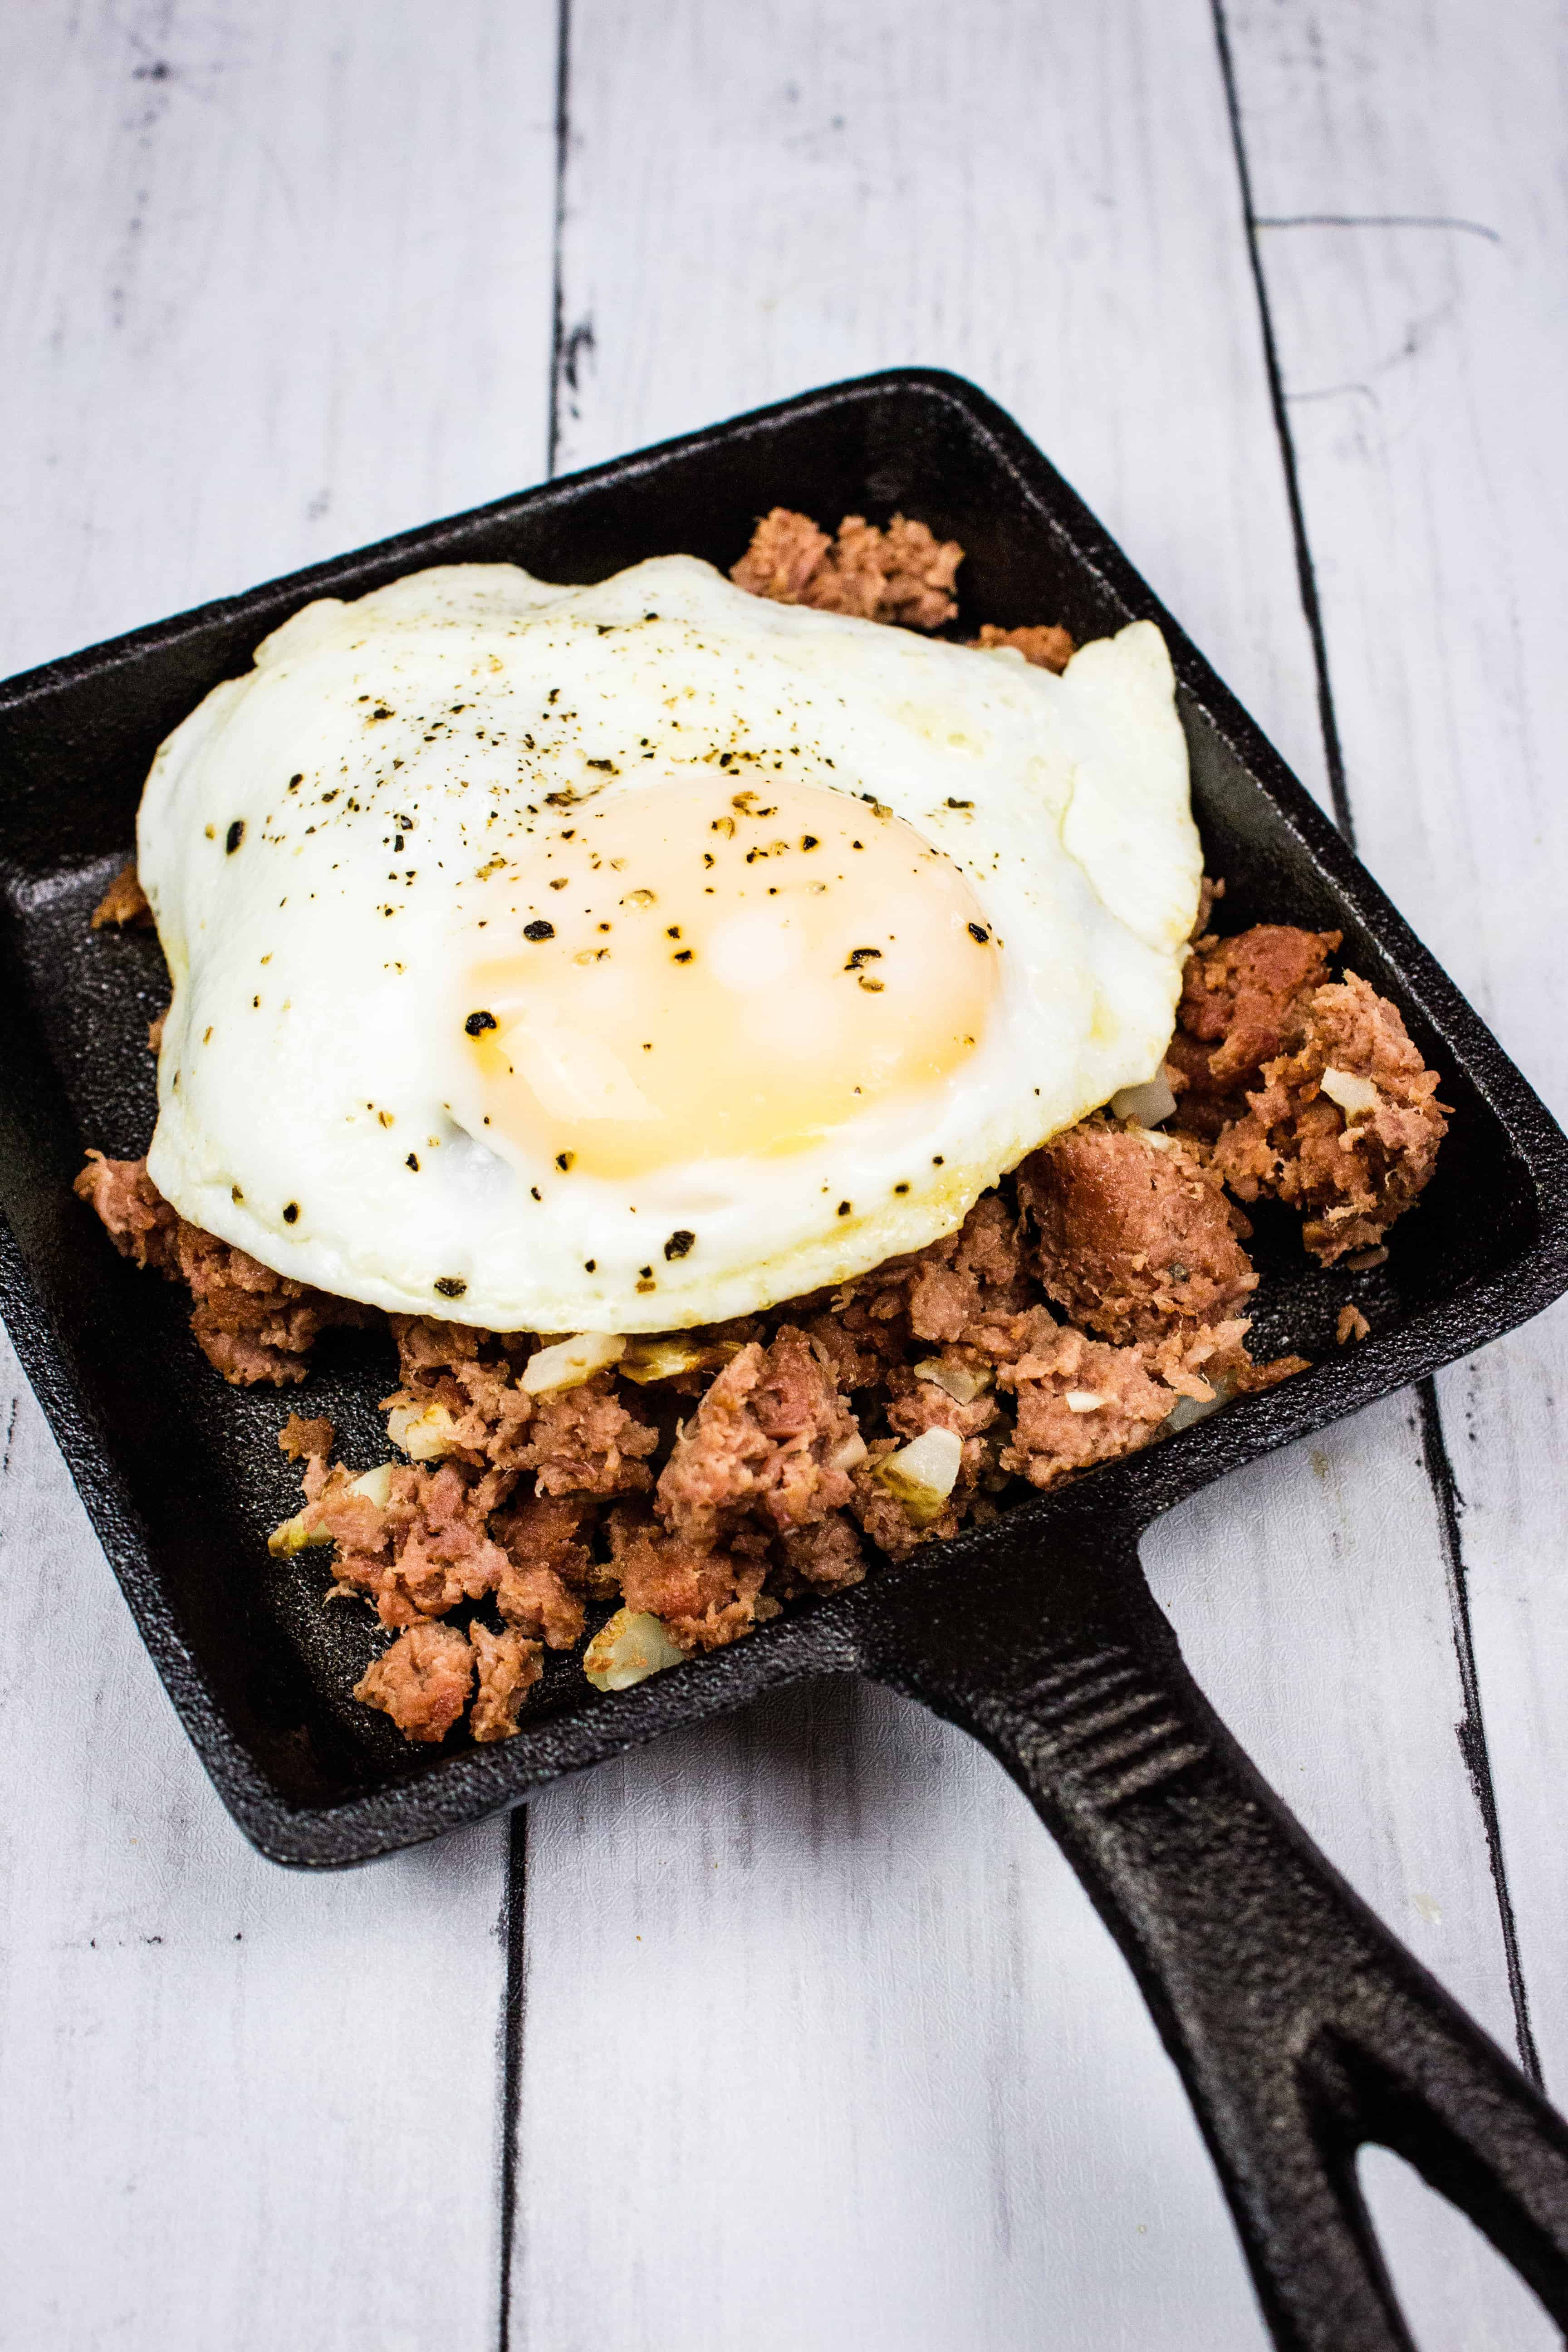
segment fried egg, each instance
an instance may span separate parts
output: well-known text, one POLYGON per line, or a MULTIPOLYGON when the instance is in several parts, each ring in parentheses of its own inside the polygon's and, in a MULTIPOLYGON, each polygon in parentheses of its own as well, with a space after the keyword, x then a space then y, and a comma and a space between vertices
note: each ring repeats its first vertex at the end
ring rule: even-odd
POLYGON ((426 569, 351 603, 315 602, 259 646, 250 673, 218 686, 159 750, 141 804, 138 863, 174 983, 161 1053, 151 1177, 181 1213, 286 1275, 358 1301, 509 1330, 637 1333, 728 1319, 840 1282, 955 1230, 978 1195, 1044 1139, 1157 1069, 1170 1034, 1202 868, 1168 654, 1150 623, 1083 646, 1060 677, 1004 655, 752 598, 693 558, 654 559, 591 587, 554 587, 507 564, 426 569))

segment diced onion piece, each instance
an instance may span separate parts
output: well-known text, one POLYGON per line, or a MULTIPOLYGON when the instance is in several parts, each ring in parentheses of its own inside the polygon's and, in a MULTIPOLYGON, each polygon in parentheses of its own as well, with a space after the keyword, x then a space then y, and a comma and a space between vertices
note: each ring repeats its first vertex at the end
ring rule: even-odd
POLYGON ((280 1523, 268 1537, 268 1549, 274 1557, 289 1557, 308 1547, 326 1544, 331 1538, 325 1532, 310 1528, 304 1512, 280 1523))
POLYGON ((1173 1434, 1206 1418, 1230 1401, 1235 1392, 1234 1383, 1223 1378, 1215 1383, 1212 1394, 1205 1400, 1183 1394, 1161 1425, 1166 1433, 1173 1434))
POLYGON ((1340 1108, 1348 1120, 1370 1115, 1379 1108, 1380 1098, 1376 1087, 1365 1076, 1331 1067, 1325 1069, 1320 1081, 1321 1091, 1340 1108))
POLYGON ((1135 1121, 1143 1128, 1155 1128, 1174 1113, 1177 1102, 1162 1068, 1152 1077, 1142 1083, 1120 1089, 1110 1099, 1112 1115, 1120 1119, 1135 1121))
POLYGON ((641 1386, 692 1370, 721 1368, 739 1352, 739 1343, 731 1341, 699 1343, 678 1333, 628 1340, 619 1362, 622 1373, 641 1386))
POLYGON ((1072 1390, 1065 1393, 1064 1401, 1069 1411, 1075 1413, 1086 1413, 1099 1411, 1110 1400, 1101 1392, 1081 1390, 1072 1390))
POLYGON ((618 1609, 590 1641, 584 1654, 584 1668, 589 1682, 602 1691, 616 1691, 628 1688, 657 1673, 683 1662, 686 1654, 672 1642, 660 1620, 650 1613, 618 1609))
POLYGON ((421 1409, 411 1405, 397 1406, 389 1412, 387 1427, 390 1438, 412 1461, 426 1462, 440 1459, 451 1451, 457 1425, 449 1409, 437 1401, 421 1409))
POLYGON ((586 1333, 574 1336, 538 1351, 523 1368, 521 1385, 530 1395, 556 1392, 579 1385, 624 1357, 627 1344, 624 1336, 586 1333))
POLYGON ((856 1431, 844 1440, 828 1458, 828 1466, 839 1472, 848 1472, 861 1465, 868 1458, 868 1450, 862 1437, 856 1431))
POLYGON ((938 1427, 928 1429, 899 1451, 878 1461, 873 1475, 901 1505, 916 1526, 926 1526, 940 1517, 957 1479, 962 1461, 963 1442, 956 1433, 938 1427))
POLYGON ((935 1385, 959 1403, 972 1403, 993 1386, 994 1373, 989 1367, 974 1368, 933 1358, 920 1360, 911 1367, 917 1378, 935 1385))
MULTIPOLYGON (((278 1557, 289 1557, 304 1549, 327 1545, 333 1540, 331 1534, 313 1521, 310 1507, 273 1528, 268 1539, 269 1552, 278 1557)), ((350 1480, 347 1492, 367 1496, 377 1508, 384 1508, 390 1497, 390 1483, 394 1465, 389 1460, 350 1480)))

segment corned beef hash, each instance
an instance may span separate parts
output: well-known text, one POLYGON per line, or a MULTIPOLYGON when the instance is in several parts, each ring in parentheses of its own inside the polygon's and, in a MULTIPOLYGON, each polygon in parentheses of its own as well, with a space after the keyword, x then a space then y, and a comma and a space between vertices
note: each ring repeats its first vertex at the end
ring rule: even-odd
MULTIPOLYGON (((145 1161, 89 1157, 77 1183, 123 1254, 190 1286, 195 1339, 230 1382, 297 1384, 324 1327, 386 1320, 401 1370, 384 1407, 393 1455, 368 1468, 334 1463, 331 1423, 291 1414, 279 1442, 303 1467, 304 1507, 272 1534, 274 1553, 331 1548, 326 1596, 367 1601, 394 1637, 355 1691, 416 1741, 509 1737, 549 1649, 575 1648, 596 1685, 613 1690, 745 1633, 795 1596, 858 1582, 876 1552, 899 1558, 1303 1368, 1248 1358, 1249 1225, 1240 1205, 1268 1194, 1302 1212, 1304 1246, 1324 1265, 1366 1265, 1430 1175, 1445 1116, 1395 1008, 1332 962, 1340 938, 1274 924, 1213 934, 1168 655, 1152 623, 1079 647, 1056 625, 944 638, 962 550, 916 522, 816 524, 775 509, 727 580, 694 558, 659 557, 590 588, 555 588, 508 564, 427 569, 357 600, 312 604, 259 646, 252 672, 217 687, 158 751, 141 803, 137 856, 93 920, 156 922, 174 990, 157 1032, 159 1117, 145 1161)), ((1347 1302, 1341 1342, 1367 1328, 1347 1302)))

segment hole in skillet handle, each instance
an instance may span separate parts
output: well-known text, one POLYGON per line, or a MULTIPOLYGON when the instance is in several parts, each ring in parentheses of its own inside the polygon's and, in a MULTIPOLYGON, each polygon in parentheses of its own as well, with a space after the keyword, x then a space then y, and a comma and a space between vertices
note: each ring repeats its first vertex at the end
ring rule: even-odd
MULTIPOLYGON (((591 1691, 574 1667, 550 1674, 512 1741, 409 1755, 383 1722, 348 1700, 348 1612, 328 1635, 310 1580, 270 1577, 264 1539, 289 1498, 273 1439, 292 1401, 222 1388, 195 1353, 177 1298, 117 1262, 70 1188, 85 1141, 134 1153, 151 1127, 151 1065, 142 1042, 157 976, 136 964, 150 940, 87 931, 91 905, 131 841, 139 791, 157 742, 217 680, 244 671, 258 641, 316 595, 357 596, 426 563, 513 560, 548 579, 592 580, 647 556, 685 548, 727 566, 769 506, 789 502, 819 515, 911 513, 966 545, 958 635, 978 623, 1060 619, 1081 639, 1146 615, 1164 630, 1179 677, 1199 821, 1234 907, 1345 930, 1347 957, 1399 1006, 1459 1112, 1465 1180, 1443 1210, 1444 1171, 1396 1241, 1370 1340, 1093 1478, 1096 1508, 1164 1500, 1447 1361, 1546 1305, 1568 1281, 1568 1153, 1528 1087, 1095 520, 1001 410, 959 378, 911 369, 829 387, 316 567, 0 685, 0 962, 15 1017, 0 1030, 0 1200, 16 1247, 0 1251, 0 1297, 163 1681, 226 1804, 263 1851, 293 1864, 338 1866, 415 1843, 519 1799, 551 1779, 838 1660, 832 1603, 806 1602, 729 1651, 608 1698, 591 1691)), ((374 1443, 384 1375, 334 1343, 313 1375, 312 1405, 374 1443)), ((1280 1346, 1327 1311, 1329 1293, 1300 1258, 1268 1284, 1280 1346)))
POLYGON ((1186 2087, 1221 2178, 1276 2344, 1305 2352, 1413 2352, 1355 2180, 1355 2150, 1371 2141, 1394 2150, 1479 2227, 1561 2326, 1568 2326, 1568 2124, 1388 1931, 1327 1862, 1231 1738, 1189 1675, 1137 1558, 1143 1518, 1069 1497, 1021 1510, 990 1534, 984 1576, 955 1579, 951 1560, 922 1561, 847 1597, 863 1669, 973 1733, 1016 1779, 1064 1849, 1132 1969, 1186 2087))

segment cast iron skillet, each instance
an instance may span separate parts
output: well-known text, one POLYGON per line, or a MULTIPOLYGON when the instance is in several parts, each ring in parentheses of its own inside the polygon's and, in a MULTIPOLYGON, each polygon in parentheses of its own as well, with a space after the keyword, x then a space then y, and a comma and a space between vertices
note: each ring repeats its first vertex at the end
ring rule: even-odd
MULTIPOLYGON (((361 1862, 515 1802, 564 1773, 804 1675, 861 1671, 917 1697, 980 1738, 1022 1784, 1066 1850, 1137 1975, 1205 2128, 1278 2343, 1342 2352, 1409 2346, 1354 2182, 1354 2150, 1370 2139, 1393 2147, 1468 2212, 1568 2326, 1568 2127, 1329 1867, 1228 1735, 1190 1678, 1139 1568, 1138 1538, 1153 1516, 1224 1472, 1422 1376, 1533 1315, 1568 1286, 1568 1140, 1252 723, 1073 493, 995 404, 953 376, 901 370, 819 392, 395 540, 46 667, 0 688, 0 935, 9 1011, 0 1035, 0 1307, 174 1705, 234 1818, 268 1856, 312 1867, 361 1862), (362 1612, 323 1611, 320 1569, 268 1559, 263 1536, 298 1500, 274 1442, 289 1401, 226 1390, 197 1357, 174 1290, 121 1265, 68 1188, 88 1142, 123 1155, 144 1150, 154 1111, 144 1024, 167 992, 155 946, 145 935, 89 934, 88 911, 125 854, 153 749, 216 681, 244 670, 258 640, 313 595, 356 595, 421 564, 515 559, 549 579, 590 582, 644 556, 684 549, 726 566, 774 502, 825 517, 904 509, 964 543, 963 622, 1064 621, 1081 641, 1145 614, 1160 623, 1173 655, 1209 869, 1227 878, 1227 927, 1267 917, 1343 930, 1345 961, 1398 1004, 1456 1113, 1435 1181, 1374 1275, 1329 1277, 1305 1261, 1295 1220, 1258 1227, 1260 1342, 1312 1355, 1313 1370, 844 1595, 797 1609, 735 1647, 615 1696, 593 1692, 574 1659, 555 1659, 510 1742, 417 1754, 348 1694, 375 1644, 362 1612), (1373 1338, 1341 1354, 1332 1324, 1347 1296, 1370 1318, 1373 1338)), ((361 1462, 385 1452, 374 1400, 393 1384, 384 1342, 348 1335, 324 1344, 310 1393, 361 1462)))

